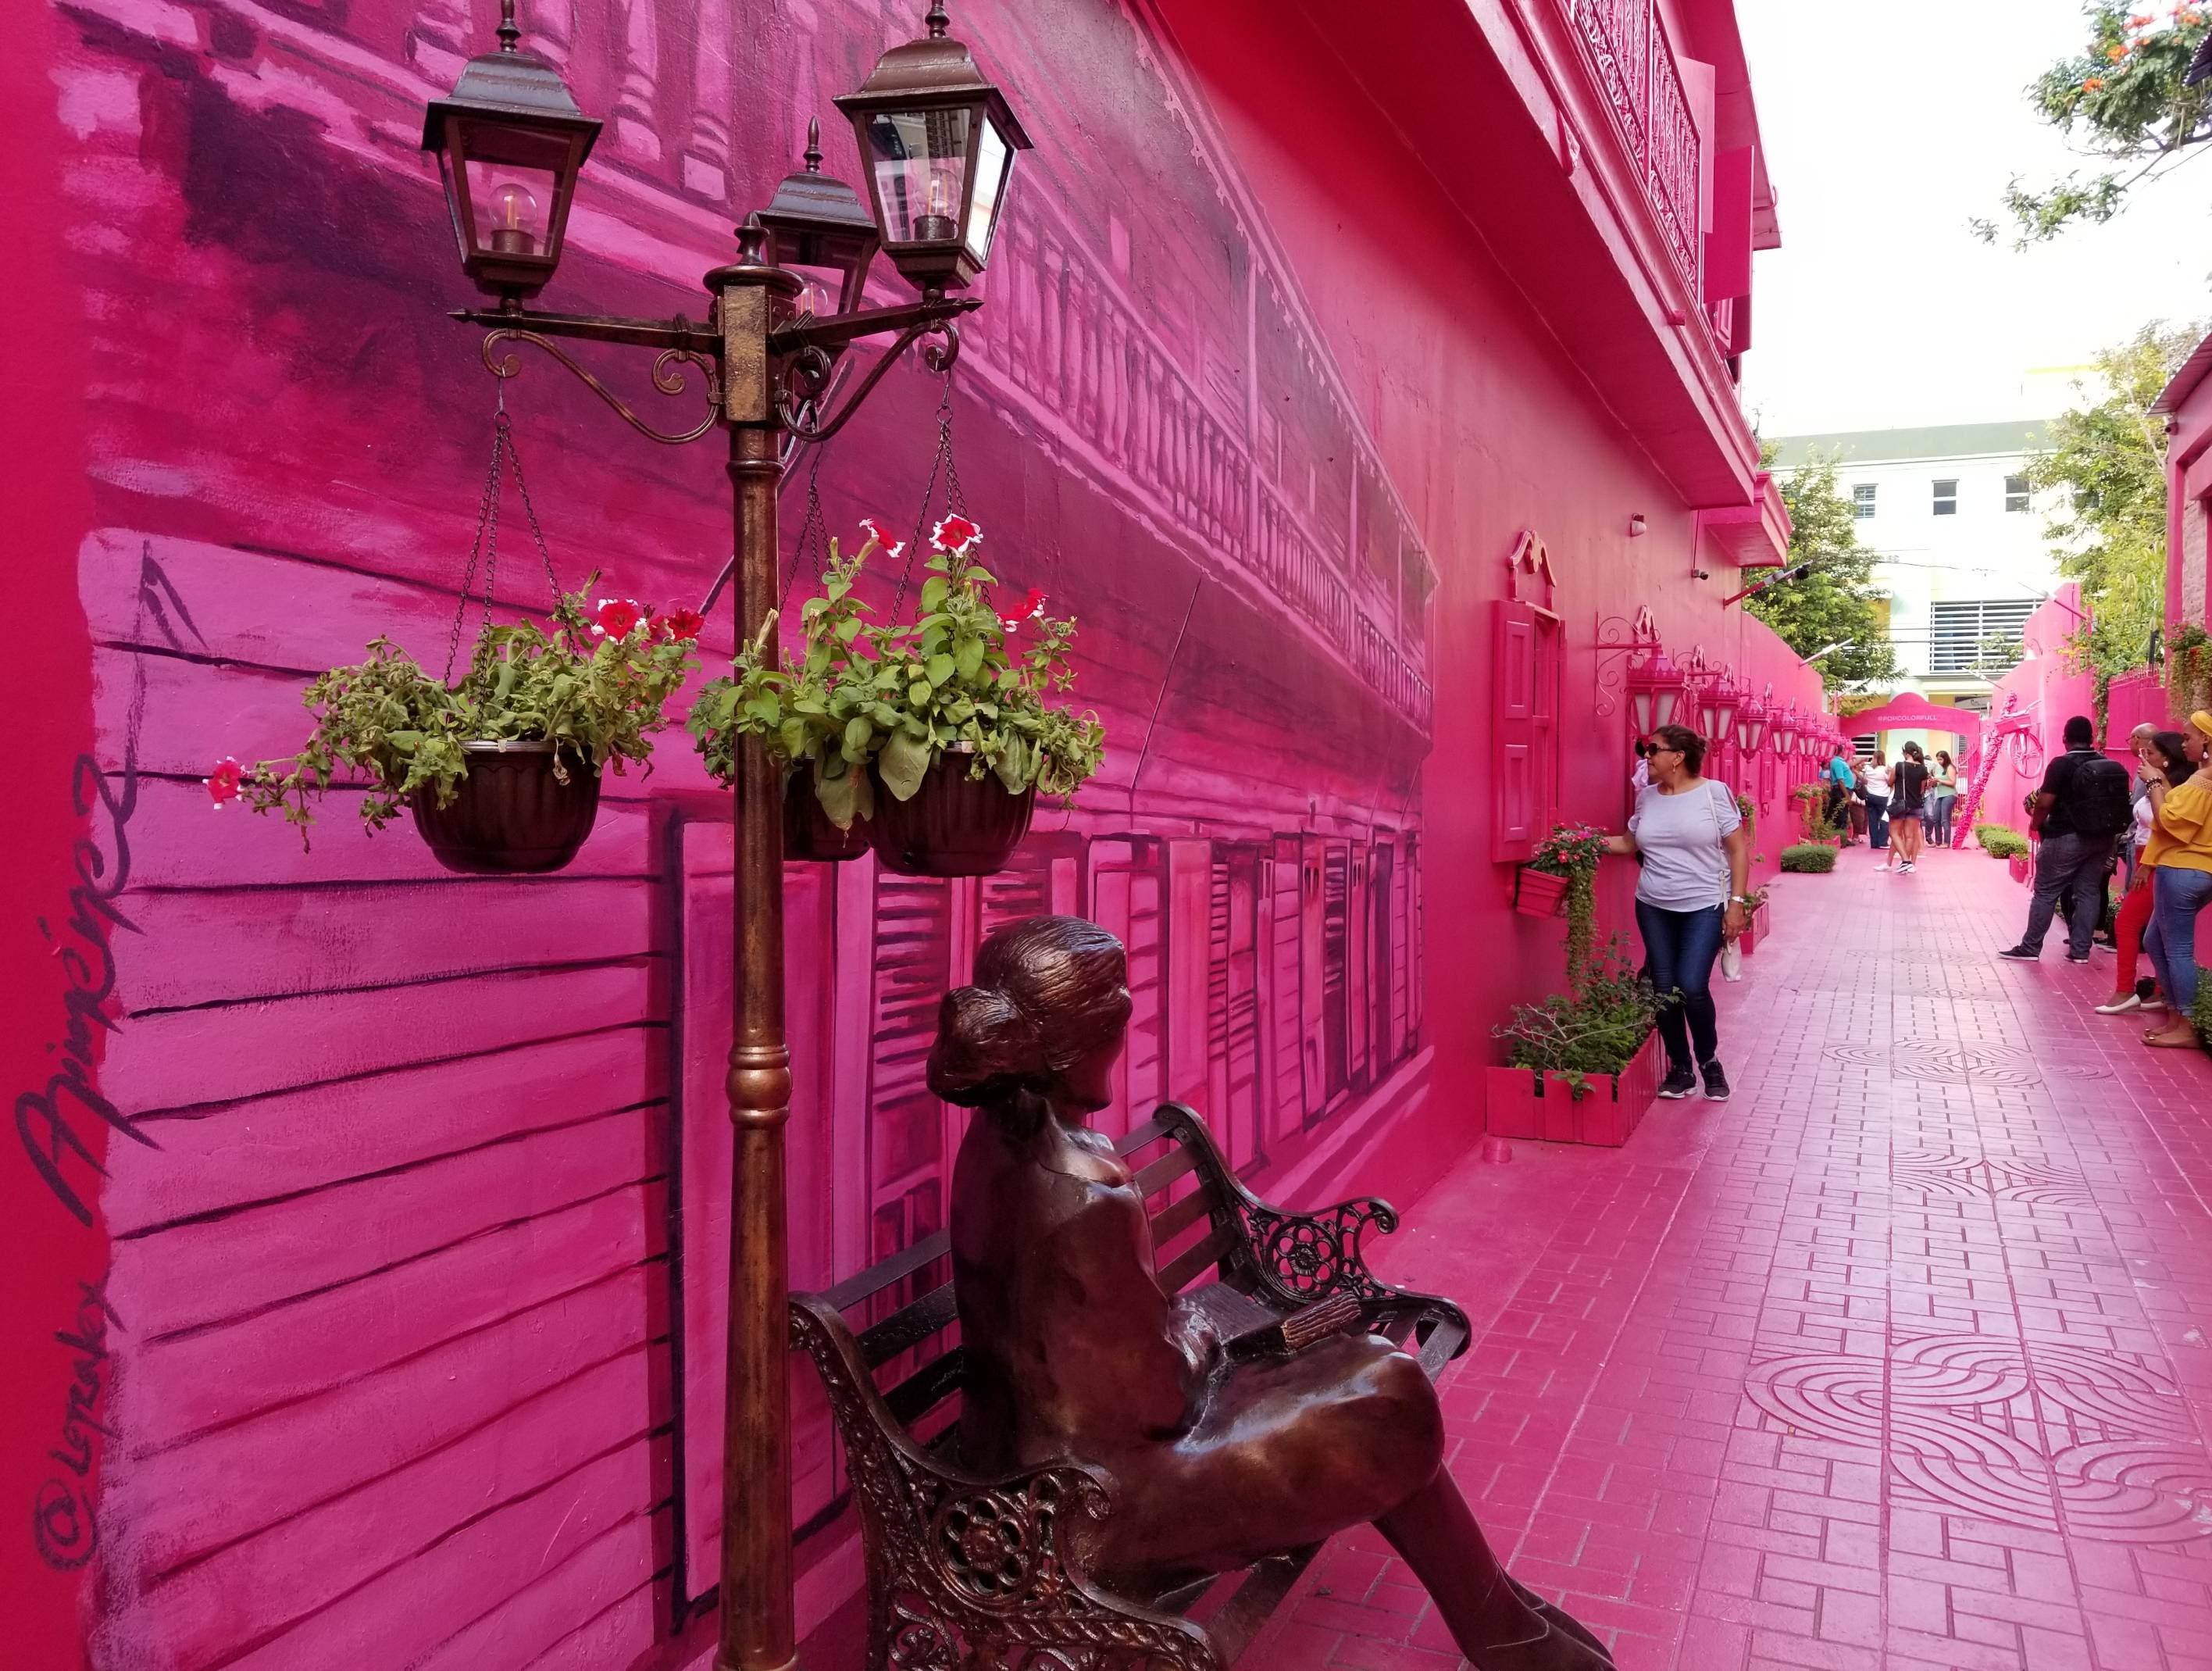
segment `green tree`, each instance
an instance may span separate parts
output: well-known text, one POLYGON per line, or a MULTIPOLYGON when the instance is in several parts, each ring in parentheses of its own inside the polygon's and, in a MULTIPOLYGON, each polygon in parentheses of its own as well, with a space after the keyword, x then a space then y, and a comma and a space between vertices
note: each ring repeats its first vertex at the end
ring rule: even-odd
MULTIPOLYGON (((2081 54, 2057 63, 2027 90, 2031 106, 2096 166, 2034 191, 2015 176, 2004 193, 2003 206, 2012 222, 2016 248, 2050 240, 2078 221, 2101 224, 2119 213, 2132 189, 2169 171, 2185 159, 2191 147, 2212 138, 2212 82, 2188 88, 2183 84, 2193 56, 2212 27, 2212 14, 2191 0, 2155 10, 2094 0, 2086 8, 2088 42, 2081 54)), ((1978 218, 1969 222, 1978 236, 1992 242, 1999 233, 1997 222, 1978 218)))
MULTIPOLYGON (((1851 647, 1834 651, 1818 664, 1824 683, 1830 690, 1858 688, 1897 678, 1899 670, 1887 635, 1881 592, 1872 580, 1878 556, 1857 544, 1853 507, 1838 489, 1837 457, 1815 455, 1777 477, 1792 527, 1788 565, 1812 564, 1811 571, 1799 580, 1778 583, 1748 599, 1747 607, 1780 635, 1802 658, 1841 642, 1851 647)), ((1771 464, 1771 448, 1762 450, 1771 464)))
POLYGON ((2166 546, 2166 434, 2150 406, 2203 333, 2193 325, 2177 330, 2153 321, 2125 343, 2098 355, 2096 386, 2076 386, 2082 402, 2052 422, 2047 450, 2031 460, 2028 475, 2035 488, 2064 489, 2064 507, 2045 527, 2062 574, 2078 581, 2093 623, 2074 637, 2074 650, 2094 676, 2100 710, 2105 688, 2115 675, 2145 665, 2151 635, 2163 624, 2166 546))

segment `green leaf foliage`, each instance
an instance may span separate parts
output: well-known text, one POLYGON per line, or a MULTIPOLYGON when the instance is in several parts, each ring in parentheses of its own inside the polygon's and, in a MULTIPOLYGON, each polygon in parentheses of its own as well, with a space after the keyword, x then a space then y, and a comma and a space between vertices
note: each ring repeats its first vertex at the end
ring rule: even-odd
MULTIPOLYGON (((1900 671, 1887 635, 1884 594, 1872 579, 1879 555, 1857 545, 1853 507, 1838 487, 1838 458, 1832 454, 1814 456, 1790 471, 1777 472, 1777 481, 1793 526, 1787 566, 1811 563, 1813 571, 1797 580, 1775 585, 1747 599, 1745 607, 1770 627, 1802 658, 1841 642, 1854 647, 1833 652, 1816 665, 1826 688, 1850 690, 1897 678, 1900 671)), ((1761 449, 1771 465, 1771 447, 1761 449)))
POLYGON ((1783 848, 1778 858, 1779 869, 1786 873, 1826 874, 1832 871, 1836 863, 1837 849, 1824 843, 1808 842, 1790 845, 1783 848))
POLYGON ((279 812, 307 836, 314 799, 337 784, 367 781, 361 816, 372 833, 401 814, 412 796, 428 792, 448 805, 468 769, 463 743, 473 741, 550 741, 558 744, 555 775, 649 762, 652 734, 666 725, 662 708, 696 664, 693 639, 675 637, 648 615, 625 635, 593 637, 583 612, 597 576, 561 599, 550 632, 532 621, 483 627, 459 684, 449 690, 386 637, 370 641, 363 663, 332 669, 313 681, 301 698, 316 723, 297 757, 258 763, 240 783, 240 797, 258 813, 279 812))
POLYGON ((1537 1004, 1514 1006, 1510 1021, 1494 1030, 1494 1036, 1508 1042, 1509 1066, 1570 1073, 1619 1073, 1633 1060, 1654 1027, 1661 1003, 1652 987, 1630 965, 1625 939, 1618 936, 1583 968, 1571 973, 1571 993, 1549 996, 1537 1004))
POLYGON ((2031 849, 2027 838, 2008 826, 1986 823, 1977 823, 1972 830, 1976 842, 1984 852, 1994 857, 2008 859, 2027 854, 2031 849))
MULTIPOLYGON (((2212 138, 2212 82, 2184 87, 2185 72, 2212 25, 2212 14, 2195 4, 2124 5, 2094 0, 2085 7, 2086 44, 2081 53, 2057 63, 2026 90, 2031 106, 2094 165, 2038 189, 2013 178, 2002 198, 2016 249, 2050 240, 2075 224, 2108 222, 2124 209, 2132 191, 2181 163, 2191 147, 2212 138)), ((1996 240, 2001 226, 1995 219, 1976 218, 1969 225, 1985 242, 1996 240)))
POLYGON ((2197 325, 2172 330, 2155 321, 2142 327, 2129 341, 2098 355, 2096 387, 2075 386, 2082 402, 2054 420, 2048 434, 2049 449, 2031 460, 2028 475, 2035 488, 2064 489, 2064 507, 2046 527, 2061 573, 2078 581, 2092 623, 2071 639, 2072 653, 2093 675, 2100 718, 2106 689, 2113 677, 2150 665, 2150 646, 2164 622, 2167 519, 2165 427, 2150 408, 2203 333, 2197 325))
POLYGON ((840 778, 823 775, 824 764, 863 775, 872 765, 885 789, 902 801, 915 794, 928 770, 948 754, 965 761, 971 776, 994 774, 1014 793, 1031 788, 1069 799, 1102 763, 1105 732, 1097 718, 1050 700, 1072 690, 1075 676, 1068 654, 1076 622, 1042 617, 1003 621, 986 592, 995 581, 975 560, 975 540, 963 551, 933 551, 919 598, 920 618, 909 623, 870 623, 854 585, 877 544, 872 537, 848 560, 833 540, 822 593, 800 609, 800 643, 774 661, 763 641, 740 649, 732 675, 708 684, 687 721, 709 771, 722 782, 732 780, 737 738, 758 734, 786 768, 811 761, 824 810, 842 828, 867 811, 840 778))

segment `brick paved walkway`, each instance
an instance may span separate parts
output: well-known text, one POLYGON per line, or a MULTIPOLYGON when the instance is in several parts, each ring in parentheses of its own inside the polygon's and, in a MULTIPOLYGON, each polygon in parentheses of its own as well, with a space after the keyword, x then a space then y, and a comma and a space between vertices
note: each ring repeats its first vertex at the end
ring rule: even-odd
MULTIPOLYGON (((2112 961, 2070 968, 2055 936, 2039 967, 1994 959, 2020 933, 2027 893, 1981 854, 1932 853, 1912 878, 1883 876, 1855 848, 1832 877, 1781 878, 1777 936, 1723 997, 1723 1054, 1738 1090, 1732 1103, 1662 1105, 1620 1152, 1516 1143, 1508 1166, 1470 1158, 1425 1200, 1383 1263, 1395 1278, 1468 1301, 1477 1342, 1444 1382, 1458 1474, 1514 1571, 1613 1639, 1622 1671, 1948 1667, 1992 1671, 2212 1671, 2212 1060, 2140 1046, 2136 1018, 2094 1016, 2112 961)), ((1338 1539, 1249 1662, 1275 1671, 1326 1667, 1448 1670, 1461 1663, 1411 1578, 1370 1533, 1338 1539)))

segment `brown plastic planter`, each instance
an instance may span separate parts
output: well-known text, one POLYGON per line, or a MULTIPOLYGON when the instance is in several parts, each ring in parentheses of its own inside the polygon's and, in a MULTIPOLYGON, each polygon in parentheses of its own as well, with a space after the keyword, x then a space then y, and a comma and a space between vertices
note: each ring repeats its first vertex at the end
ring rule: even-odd
POLYGON ((933 763, 911 800, 899 801, 876 776, 874 812, 868 836, 883 866, 896 874, 922 877, 982 876, 1000 872, 1028 830, 1035 803, 1034 787, 1018 795, 1008 792, 994 772, 970 777, 971 756, 948 751, 933 763))
POLYGON ((448 870, 470 874, 537 873, 559 870, 573 859, 593 828, 599 796, 599 774, 572 752, 562 762, 569 781, 564 783, 554 775, 555 744, 543 742, 466 742, 469 769, 450 804, 440 807, 434 789, 418 793, 410 799, 416 829, 439 862, 448 870))
POLYGON ((856 858, 869 849, 869 820, 856 817, 848 829, 840 829, 828 814, 815 791, 811 767, 803 767, 787 776, 783 814, 783 855, 788 861, 837 862, 856 858))

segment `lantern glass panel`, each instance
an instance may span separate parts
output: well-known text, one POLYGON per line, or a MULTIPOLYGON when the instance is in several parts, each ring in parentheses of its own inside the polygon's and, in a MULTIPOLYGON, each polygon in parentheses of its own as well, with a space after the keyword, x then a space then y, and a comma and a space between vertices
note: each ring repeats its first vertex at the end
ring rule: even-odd
POLYGON ((970 108, 958 107, 872 114, 866 125, 869 158, 887 245, 951 240, 957 238, 968 167, 970 108))
POLYGON ((986 118, 979 135, 964 241, 967 251, 980 267, 988 261, 1002 200, 1012 171, 1013 151, 996 123, 986 118))
POLYGON ((1638 690, 1632 693, 1630 699, 1632 714, 1638 738, 1648 737, 1653 729, 1654 693, 1649 690, 1638 690))

